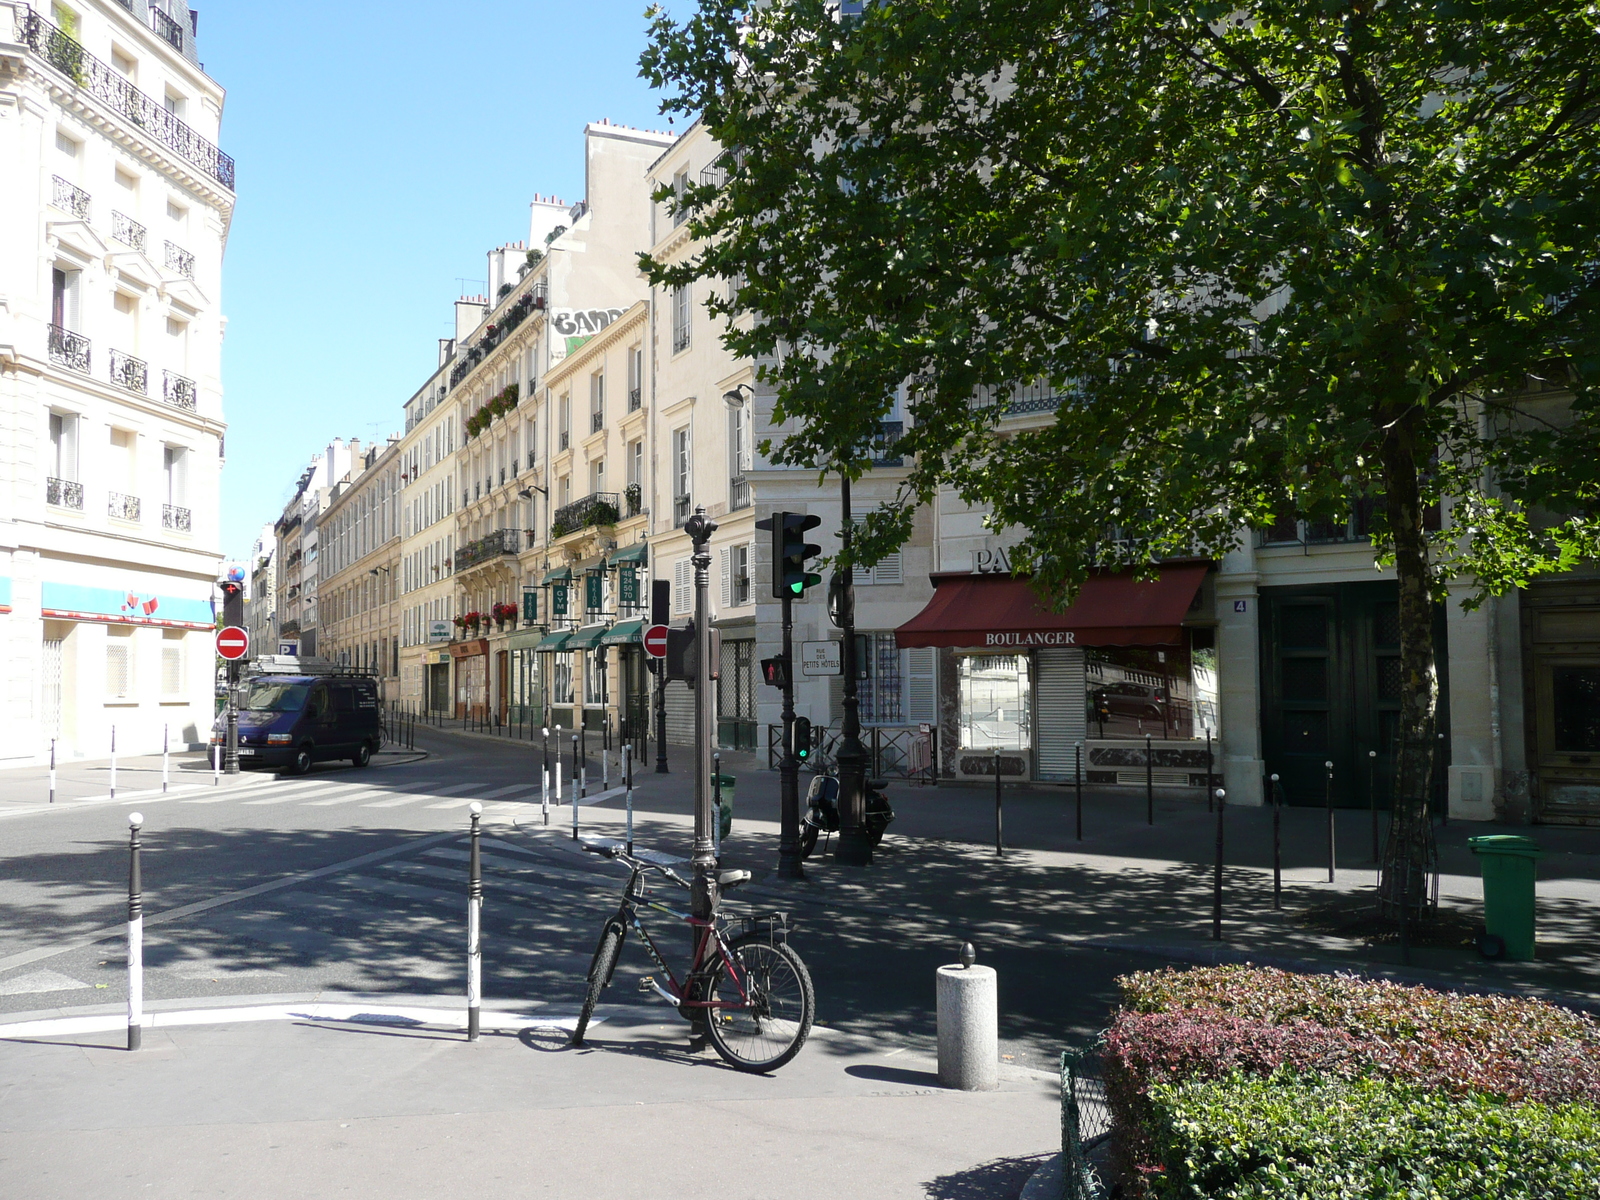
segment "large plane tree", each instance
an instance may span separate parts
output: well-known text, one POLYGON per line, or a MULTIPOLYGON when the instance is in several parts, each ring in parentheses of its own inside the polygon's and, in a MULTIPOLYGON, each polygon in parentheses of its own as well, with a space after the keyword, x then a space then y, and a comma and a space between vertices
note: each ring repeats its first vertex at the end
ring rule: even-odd
POLYGON ((1466 604, 1596 555, 1600 449, 1592 389, 1600 377, 1600 9, 1577 0, 1293 0, 1212 4, 1169 0, 899 0, 866 7, 809 0, 702 0, 682 21, 657 9, 642 66, 672 110, 699 119, 726 150, 716 168, 679 185, 676 198, 706 248, 687 265, 644 264, 659 284, 738 279, 738 292, 715 288, 712 309, 744 313, 724 335, 734 352, 760 360, 777 396, 776 459, 860 473, 898 388, 910 417, 899 451, 915 457, 901 502, 871 513, 858 552, 867 561, 909 535, 912 505, 948 486, 1025 535, 1014 561, 1059 603, 1098 565, 1148 569, 1165 556, 1224 553, 1252 530, 1290 516, 1341 521, 1355 504, 1372 510, 1373 555, 1398 577, 1404 711, 1382 892, 1389 912, 1423 895, 1437 687, 1432 611, 1454 586, 1466 604), (1051 421, 1019 433, 1003 421, 1016 386, 1035 385, 1063 398, 1051 421), (1441 504, 1447 517, 1436 533, 1426 515, 1441 504))

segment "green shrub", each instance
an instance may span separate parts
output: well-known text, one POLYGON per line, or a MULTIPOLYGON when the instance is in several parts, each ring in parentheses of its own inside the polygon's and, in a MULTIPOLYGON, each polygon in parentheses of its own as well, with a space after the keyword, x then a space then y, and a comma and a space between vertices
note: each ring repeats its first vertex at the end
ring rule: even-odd
POLYGON ((1593 1200, 1600 1192, 1600 1111, 1589 1105, 1508 1104, 1480 1095, 1463 1097, 1371 1079, 1348 1080, 1277 1075, 1157 1086, 1149 1094, 1154 1120, 1151 1134, 1164 1169, 1146 1178, 1151 1194, 1164 1200, 1243 1200, 1267 1197, 1302 1200, 1524 1200, 1593 1200))

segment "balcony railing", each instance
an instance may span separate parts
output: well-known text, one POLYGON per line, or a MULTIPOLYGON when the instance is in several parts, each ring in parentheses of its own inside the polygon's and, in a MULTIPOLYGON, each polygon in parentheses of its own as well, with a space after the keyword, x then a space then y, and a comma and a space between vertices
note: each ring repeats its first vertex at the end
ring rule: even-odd
POLYGON ((280 626, 280 635, 287 637, 298 635, 301 631, 301 623, 297 620, 284 621, 280 626))
POLYGON ((750 506, 751 502, 750 486, 747 478, 741 475, 730 478, 729 497, 729 507, 730 511, 742 509, 750 506))
POLYGON ((629 389, 628 396, 628 411, 631 412, 639 410, 642 404, 642 388, 637 386, 629 389))
POLYGON ((144 396, 148 391, 148 369, 146 363, 123 352, 113 349, 109 353, 111 383, 144 396))
POLYGON ((46 481, 46 497, 48 505, 82 511, 84 503, 83 485, 79 482, 50 477, 46 481))
POLYGON ((692 498, 688 495, 679 495, 673 498, 673 519, 675 527, 682 527, 692 513, 692 498))
POLYGON ((184 46, 184 32, 181 24, 159 9, 153 7, 149 10, 153 29, 161 37, 181 53, 184 46))
POLYGON ((112 215, 112 238, 142 253, 146 250, 147 238, 147 228, 124 214, 113 210, 112 215))
POLYGON ((165 108, 164 104, 138 90, 128 80, 89 53, 79 43, 25 5, 14 7, 16 38, 70 80, 122 117, 201 169, 231 191, 235 185, 235 161, 165 108))
POLYGON ((131 522, 139 522, 141 518, 141 503, 140 498, 116 492, 108 492, 108 516, 131 522))
POLYGON ((557 509, 551 521, 551 534, 555 539, 589 527, 613 525, 622 518, 618 495, 614 493, 595 493, 557 509))
POLYGON ((85 222, 90 219, 91 204, 89 194, 60 176, 52 176, 52 206, 69 213, 85 222))
POLYGON ((623 495, 625 506, 625 516, 630 517, 639 515, 642 509, 642 486, 638 483, 631 483, 625 486, 623 495))
POLYGON ((570 434, 568 430, 563 430, 559 433, 558 442, 558 451, 567 451, 570 447, 570 434))
POLYGON ((173 372, 163 370, 163 398, 169 404, 192 411, 196 410, 196 388, 193 380, 173 372))
POLYGON ((903 465, 903 456, 895 452, 894 447, 904 432, 904 423, 900 421, 880 421, 878 433, 871 442, 872 460, 874 467, 898 467, 903 465))
POLYGON ((81 335, 57 325, 51 324, 48 329, 48 349, 51 362, 84 373, 89 373, 91 368, 90 340, 81 335))
POLYGON ((165 265, 167 269, 175 271, 184 277, 193 280, 195 272, 194 255, 168 240, 165 244, 165 265))
POLYGON ((457 550, 454 559, 454 569, 458 572, 477 566, 503 555, 516 555, 520 548, 520 530, 504 529, 496 531, 457 550))
POLYGON ((604 429, 605 423, 605 418, 603 410, 591 412, 591 434, 600 432, 604 429))
POLYGON ((190 509, 165 503, 162 510, 162 525, 164 529, 177 532, 188 533, 192 532, 192 515, 190 509))

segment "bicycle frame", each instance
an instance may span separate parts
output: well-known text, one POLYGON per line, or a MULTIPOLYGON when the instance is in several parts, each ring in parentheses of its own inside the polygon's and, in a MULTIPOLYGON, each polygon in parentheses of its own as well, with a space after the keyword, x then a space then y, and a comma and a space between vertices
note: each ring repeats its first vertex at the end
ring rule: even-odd
POLYGON ((716 920, 706 921, 675 909, 660 901, 649 899, 647 890, 643 885, 644 868, 634 867, 621 904, 615 918, 637 931, 649 955, 667 978, 667 986, 679 1008, 701 1009, 738 1008, 749 1004, 750 998, 742 977, 738 960, 729 949, 716 920), (694 953, 684 981, 680 982, 639 918, 637 906, 641 905, 684 921, 696 930, 694 953), (689 998, 685 986, 698 978, 709 979, 719 961, 727 966, 728 979, 739 993, 738 1001, 717 1001, 689 998))

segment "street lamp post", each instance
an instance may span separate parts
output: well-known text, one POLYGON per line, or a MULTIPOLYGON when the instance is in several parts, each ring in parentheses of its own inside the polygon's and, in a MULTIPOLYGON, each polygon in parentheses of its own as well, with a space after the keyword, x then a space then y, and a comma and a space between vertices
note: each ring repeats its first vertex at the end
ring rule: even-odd
POLYGON ((840 796, 841 828, 835 851, 835 861, 857 865, 869 864, 872 860, 872 849, 865 821, 866 752, 861 742, 857 685, 858 667, 854 620, 853 569, 849 557, 853 539, 849 476, 841 469, 841 535, 846 559, 840 592, 840 622, 843 636, 842 659, 844 678, 841 740, 836 754, 840 796))
POLYGON ((712 761, 711 736, 714 726, 710 623, 708 598, 710 557, 708 542, 718 526, 706 517, 704 506, 698 506, 683 528, 692 540, 695 595, 695 800, 692 860, 694 875, 691 892, 691 914, 699 920, 713 919, 719 903, 712 838, 712 761))

